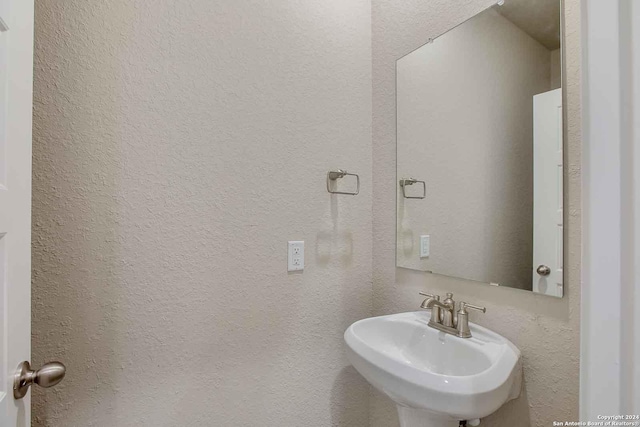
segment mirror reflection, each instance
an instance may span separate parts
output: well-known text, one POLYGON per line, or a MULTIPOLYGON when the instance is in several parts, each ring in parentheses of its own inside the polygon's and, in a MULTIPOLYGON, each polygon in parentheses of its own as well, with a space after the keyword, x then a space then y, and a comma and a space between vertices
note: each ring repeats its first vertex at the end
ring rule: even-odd
POLYGON ((556 0, 512 0, 484 11, 398 60, 397 69, 397 266, 547 294, 561 297, 563 278, 563 138, 561 34, 560 2, 556 0))

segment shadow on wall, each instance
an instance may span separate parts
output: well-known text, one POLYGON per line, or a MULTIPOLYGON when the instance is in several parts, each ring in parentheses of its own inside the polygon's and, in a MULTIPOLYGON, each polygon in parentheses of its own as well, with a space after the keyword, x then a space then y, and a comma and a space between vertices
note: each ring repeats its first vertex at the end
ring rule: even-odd
MULTIPOLYGON (((339 203, 337 195, 333 194, 330 197, 330 208, 331 218, 330 225, 327 221, 327 228, 316 233, 316 241, 315 252, 316 262, 319 267, 325 267, 329 265, 332 259, 337 257, 341 264, 345 266, 352 264, 354 248, 353 245, 353 233, 345 230, 340 231, 339 222, 339 203)), ((344 197, 352 197, 350 196, 341 196, 344 197)))
POLYGON ((412 227, 406 223, 406 209, 405 205, 406 201, 400 190, 396 190, 397 206, 397 224, 396 239, 398 240, 396 250, 403 255, 403 259, 398 259, 399 255, 396 256, 396 264, 399 265, 407 266, 407 268, 414 268, 418 270, 425 270, 419 262, 416 266, 411 265, 412 257, 415 253, 416 249, 414 247, 414 235, 412 227))
POLYGON ((482 424, 489 426, 497 425, 512 426, 528 426, 530 418, 530 404, 526 386, 526 372, 524 372, 523 385, 520 396, 518 398, 507 403, 495 413, 481 420, 482 424))
POLYGON ((362 405, 362 392, 368 390, 369 386, 365 379, 351 366, 343 368, 335 379, 331 392, 332 426, 339 427, 369 427, 369 414, 367 405, 362 405))
MULTIPOLYGON (((32 330, 33 366, 39 366, 48 361, 59 360, 67 364, 67 375, 60 385, 46 391, 32 386, 33 425, 61 425, 64 411, 93 413, 102 393, 117 393, 111 380, 122 374, 123 362, 118 351, 117 335, 126 327, 113 309, 126 294, 118 277, 124 263, 119 250, 117 230, 119 223, 117 193, 121 171, 119 160, 123 156, 121 146, 117 143, 123 136, 118 121, 121 100, 113 90, 108 79, 99 78, 87 79, 85 71, 96 68, 106 75, 119 75, 117 56, 69 58, 67 52, 83 41, 66 33, 65 43, 42 43, 63 28, 71 26, 62 13, 57 16, 49 15, 42 2, 36 2, 35 73, 34 78, 32 288, 32 330), (101 93, 101 103, 94 103, 86 93, 101 93)), ((84 29, 104 25, 98 12, 94 22, 83 22, 84 29)), ((101 409, 108 416, 115 416, 118 408, 106 405, 101 409)))

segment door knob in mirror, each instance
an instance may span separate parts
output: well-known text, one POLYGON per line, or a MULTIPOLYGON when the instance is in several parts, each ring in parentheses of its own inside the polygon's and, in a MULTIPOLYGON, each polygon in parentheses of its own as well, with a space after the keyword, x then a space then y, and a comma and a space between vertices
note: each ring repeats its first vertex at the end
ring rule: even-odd
POLYGON ((541 276, 547 276, 551 273, 551 269, 547 266, 545 265, 541 265, 536 269, 537 273, 541 276))

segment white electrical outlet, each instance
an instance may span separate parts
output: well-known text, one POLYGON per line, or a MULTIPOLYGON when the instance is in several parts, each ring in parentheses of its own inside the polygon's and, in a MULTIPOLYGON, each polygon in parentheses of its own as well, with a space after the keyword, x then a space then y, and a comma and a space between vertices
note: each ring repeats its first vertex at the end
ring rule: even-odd
POLYGON ((304 241, 288 241, 288 271, 299 271, 304 269, 304 241))
POLYGON ((430 256, 430 235, 424 235, 420 236, 420 258, 426 258, 430 256))

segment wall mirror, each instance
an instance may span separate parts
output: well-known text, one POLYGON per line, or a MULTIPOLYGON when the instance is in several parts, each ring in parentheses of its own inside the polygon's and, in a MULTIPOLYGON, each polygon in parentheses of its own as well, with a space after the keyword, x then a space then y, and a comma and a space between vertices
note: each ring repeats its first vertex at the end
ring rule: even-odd
POLYGON ((397 227, 396 266, 562 297, 563 293, 563 151, 564 146, 561 26, 561 2, 557 0, 507 0, 487 9, 397 60, 397 227))

